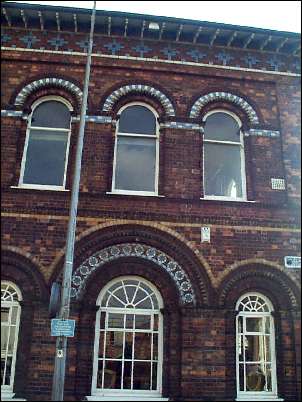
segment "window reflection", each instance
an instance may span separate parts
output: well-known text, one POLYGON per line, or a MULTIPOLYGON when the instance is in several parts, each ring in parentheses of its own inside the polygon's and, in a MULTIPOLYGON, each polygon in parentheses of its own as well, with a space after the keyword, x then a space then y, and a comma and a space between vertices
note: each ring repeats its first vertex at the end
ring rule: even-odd
POLYGON ((147 107, 140 105, 131 105, 122 110, 118 123, 116 135, 114 171, 113 178, 113 189, 118 191, 147 192, 155 193, 157 190, 156 178, 157 172, 157 152, 158 144, 156 118, 154 113, 147 107))
POLYGON ((228 113, 218 111, 207 116, 205 123, 204 140, 204 192, 205 196, 220 197, 226 197, 232 199, 243 198, 244 194, 243 181, 243 172, 244 168, 243 164, 242 143, 242 137, 239 124, 236 119, 228 113))

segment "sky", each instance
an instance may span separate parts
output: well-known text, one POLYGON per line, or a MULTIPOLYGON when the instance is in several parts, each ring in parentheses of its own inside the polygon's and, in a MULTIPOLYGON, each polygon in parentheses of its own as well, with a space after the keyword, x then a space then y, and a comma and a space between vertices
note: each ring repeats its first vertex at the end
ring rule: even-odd
MULTIPOLYGON (((301 32, 301 1, 130 1, 126 1, 96 1, 96 8, 100 10, 128 12, 161 16, 172 17, 237 25, 293 32, 301 32)), ((81 8, 93 8, 93 1, 17 1, 21 3, 29 3, 78 7, 81 8)))

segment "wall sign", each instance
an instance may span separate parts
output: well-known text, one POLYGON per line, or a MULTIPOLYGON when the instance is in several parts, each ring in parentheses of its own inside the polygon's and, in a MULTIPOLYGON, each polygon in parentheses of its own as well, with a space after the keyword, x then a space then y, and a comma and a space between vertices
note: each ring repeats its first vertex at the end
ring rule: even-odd
POLYGON ((210 227, 201 227, 201 242, 210 242, 210 227))
POLYGON ((75 324, 75 320, 70 320, 52 319, 51 322, 51 336, 59 336, 74 337, 75 324))
POLYGON ((285 267, 288 268, 301 268, 301 257, 297 256, 286 256, 284 257, 285 267))

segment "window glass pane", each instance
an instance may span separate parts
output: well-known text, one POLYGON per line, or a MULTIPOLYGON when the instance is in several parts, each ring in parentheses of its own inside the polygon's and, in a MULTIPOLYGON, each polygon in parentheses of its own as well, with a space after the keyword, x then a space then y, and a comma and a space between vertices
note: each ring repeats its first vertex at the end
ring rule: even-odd
POLYGON ((41 127, 56 128, 64 128, 68 129, 70 126, 70 112, 66 106, 62 102, 52 101, 46 101, 41 104, 34 110, 33 115, 31 121, 31 126, 41 127))
POLYGON ((265 387, 265 391, 271 392, 272 390, 272 373, 271 364, 266 364, 264 367, 265 381, 266 379, 265 387))
POLYGON ((4 322, 8 323, 9 317, 9 308, 3 307, 1 307, 1 323, 5 323, 4 322))
POLYGON ((152 363, 152 390, 156 390, 157 388, 157 363, 152 363))
POLYGON ((101 305, 102 307, 106 306, 107 301, 110 295, 108 291, 107 291, 102 299, 101 305))
POLYGON ((135 328, 138 329, 150 329, 151 321, 151 316, 145 315, 136 315, 135 320, 135 328))
POLYGON ((125 334, 125 338, 124 355, 124 359, 132 359, 133 340, 133 332, 126 332, 125 334))
MULTIPOLYGON (((122 362, 120 361, 110 361, 106 360, 105 362, 104 377, 104 388, 111 389, 119 389, 121 388, 122 366, 122 362)), ((103 365, 99 364, 98 381, 98 383, 101 383, 100 379, 102 378, 102 366, 103 365)))
POLYGON ((263 338, 264 337, 255 335, 255 336, 250 335, 246 335, 244 340, 245 344, 245 360, 250 362, 254 362, 263 360, 264 356, 263 343, 263 338))
POLYGON ((140 289, 138 289, 136 293, 135 298, 133 302, 134 304, 138 303, 144 299, 148 296, 149 296, 149 292, 147 293, 144 291, 140 289))
POLYGON ((152 303, 150 297, 145 296, 147 297, 144 301, 143 299, 139 302, 137 303, 136 308, 145 309, 153 309, 152 303))
POLYGON ((140 360, 150 360, 151 358, 151 334, 149 333, 136 332, 135 335, 135 345, 134 358, 140 360))
POLYGON ((2 384, 5 385, 10 385, 11 379, 12 360, 12 357, 8 357, 6 360, 6 367, 5 378, 3 379, 4 373, 5 359, 4 361, 1 357, 1 376, 2 384))
POLYGON ((243 361, 244 359, 244 348, 243 335, 238 335, 238 351, 239 361, 243 361))
POLYGON ((17 316, 19 308, 20 307, 15 306, 11 308, 13 309, 12 310, 11 322, 14 326, 16 324, 17 316))
POLYGON ((246 320, 246 331, 249 332, 261 332, 263 331, 262 324, 262 317, 256 318, 251 317, 247 317, 246 320))
POLYGON ((133 300, 136 290, 137 286, 128 285, 124 288, 126 289, 127 297, 129 301, 130 304, 131 302, 132 304, 133 300))
MULTIPOLYGON (((101 331, 99 337, 99 358, 105 357, 104 356, 104 340, 105 332, 103 331, 101 331)), ((108 331, 107 335, 110 336, 110 334, 108 331)))
POLYGON ((133 329, 134 323, 134 315, 127 314, 126 317, 126 328, 128 328, 133 329))
POLYGON ((104 364, 103 360, 99 360, 98 362, 98 366, 97 381, 97 388, 102 388, 102 381, 103 365, 104 364))
POLYGON ((112 295, 110 295, 109 298, 108 302, 107 307, 117 307, 121 308, 125 307, 124 303, 123 302, 112 295))
POLYGON ((204 161, 205 195, 212 196, 224 196, 233 198, 242 197, 241 161, 240 150, 240 146, 213 144, 206 143, 204 146, 204 161))
POLYGON ((128 304, 127 303, 125 292, 123 287, 120 287, 120 288, 114 291, 114 295, 120 299, 124 304, 128 304))
POLYGON ((124 368, 123 385, 123 389, 131 389, 131 383, 132 369, 132 365, 133 363, 129 361, 125 361, 124 364, 124 368))
POLYGON ((264 336, 263 339, 264 346, 263 346, 265 354, 263 359, 267 362, 271 362, 271 355, 270 340, 270 336, 264 336))
POLYGON ((6 353, 7 344, 8 340, 8 335, 9 327, 7 326, 1 326, 1 356, 5 355, 6 353))
POLYGON ((270 317, 264 317, 264 321, 265 331, 266 334, 270 334, 270 317))
POLYGON ((154 322, 153 327, 154 331, 157 331, 158 329, 158 315, 154 315, 154 322))
POLYGON ((255 392, 260 391, 264 391, 265 389, 265 384, 266 382, 265 375, 262 368, 260 364, 257 365, 253 364, 247 364, 246 367, 246 383, 247 391, 251 391, 255 392))
POLYGON ((16 332, 16 328, 15 326, 11 326, 10 329, 9 345, 8 348, 8 354, 13 355, 14 350, 15 336, 16 332))
POLYGON ((108 331, 106 334, 106 342, 105 357, 108 358, 116 359, 120 359, 122 358, 123 346, 123 332, 114 332, 108 331))
POLYGON ((243 364, 239 364, 239 387, 240 391, 244 391, 245 390, 244 387, 244 373, 245 365, 243 364))
POLYGON ((52 185, 62 186, 64 177, 65 167, 66 148, 68 136, 66 132, 37 130, 31 130, 29 137, 26 159, 26 163, 24 172, 23 183, 31 184, 52 185))
POLYGON ((158 336, 157 334, 153 334, 153 360, 158 360, 158 336))
POLYGON ((108 328, 124 328, 124 314, 113 313, 109 313, 108 322, 108 328))
POLYGON ((115 176, 115 188, 121 190, 144 191, 155 192, 155 186, 156 148, 156 142, 152 139, 129 137, 119 137, 117 141, 116 169, 115 176))
POLYGON ((243 333, 243 318, 244 317, 240 316, 238 318, 238 333, 243 333))
POLYGON ((240 142, 240 129, 235 119, 229 115, 221 112, 216 113, 211 115, 207 117, 205 125, 205 130, 204 137, 205 139, 222 141, 223 140, 229 141, 240 142))
POLYGON ((151 372, 151 363, 149 362, 136 362, 135 360, 134 364, 133 375, 133 389, 142 390, 149 390, 150 388, 151 372))
POLYGON ((130 106, 125 109, 121 114, 119 121, 119 132, 128 133, 148 134, 149 135, 156 134, 156 122, 155 115, 147 108, 143 106, 136 105, 134 106, 130 106))

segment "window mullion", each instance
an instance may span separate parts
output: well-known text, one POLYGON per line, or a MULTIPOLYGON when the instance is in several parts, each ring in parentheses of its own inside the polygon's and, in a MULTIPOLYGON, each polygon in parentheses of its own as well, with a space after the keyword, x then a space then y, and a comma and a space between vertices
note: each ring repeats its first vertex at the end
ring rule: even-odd
MULTIPOLYGON (((134 364, 134 358, 135 342, 135 337, 136 333, 135 330, 134 330, 132 334, 133 336, 132 353, 131 370, 131 390, 133 390, 133 380, 134 364)), ((134 316, 133 325, 133 329, 135 329, 135 315, 134 316)))
POLYGON ((122 359, 122 363, 121 380, 121 389, 124 389, 124 370, 125 356, 125 352, 126 334, 126 314, 124 314, 124 325, 123 338, 123 342, 122 359))
POLYGON ((246 354, 245 352, 246 348, 245 344, 246 332, 246 318, 247 317, 243 316, 243 364, 244 370, 243 368, 244 382, 244 392, 246 392, 246 368, 247 370, 246 363, 246 354))

